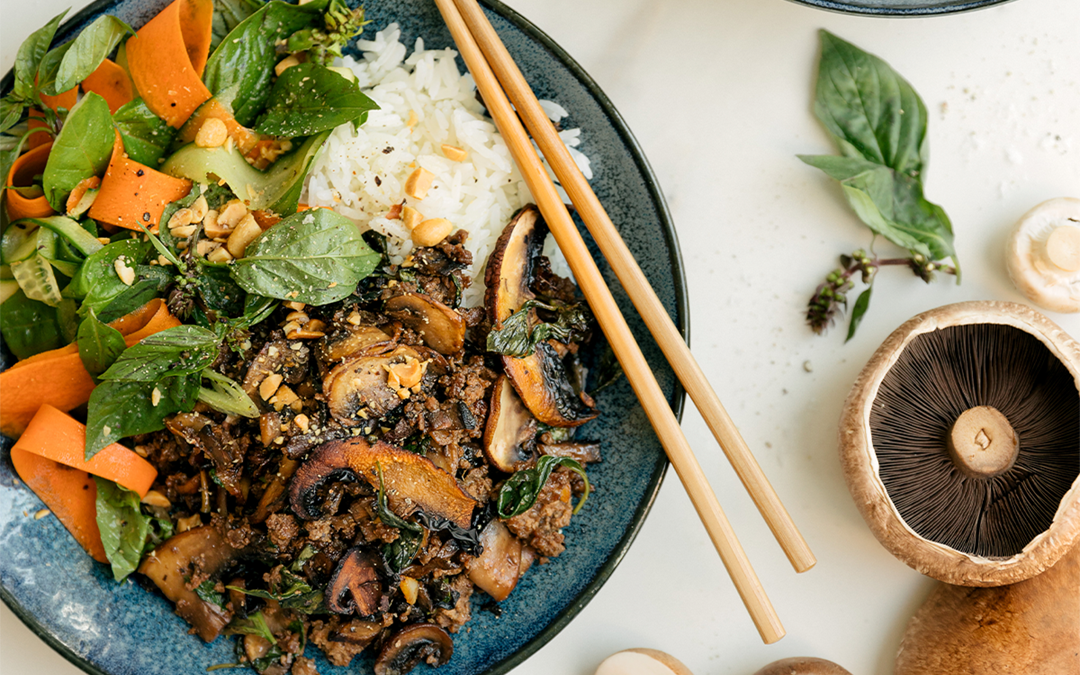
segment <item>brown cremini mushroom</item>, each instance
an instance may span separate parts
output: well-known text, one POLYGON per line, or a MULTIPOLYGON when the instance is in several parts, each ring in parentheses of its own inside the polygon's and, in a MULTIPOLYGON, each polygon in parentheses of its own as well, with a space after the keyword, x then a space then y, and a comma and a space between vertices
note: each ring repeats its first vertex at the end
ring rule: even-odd
POLYGON ((992 588, 967 588, 941 583, 908 623, 896 660, 895 675, 939 675, 945 673, 969 673, 1041 675, 1066 675, 1080 672, 1080 547, 1076 547, 1048 570, 1035 577, 1017 584, 992 588))
POLYGON ((427 346, 444 355, 451 355, 461 350, 464 345, 466 330, 465 322, 459 313, 431 297, 417 293, 405 293, 387 300, 384 307, 385 313, 419 334, 427 346))
POLYGON ((448 662, 453 653, 453 644, 451 638, 444 630, 433 624, 414 624, 401 630, 386 642, 375 661, 374 668, 375 675, 403 675, 409 672, 422 661, 434 667, 441 666, 448 662))
POLYGON ((636 648, 618 652, 605 659, 595 671, 595 675, 694 675, 687 667, 671 655, 658 650, 643 648, 636 648))
POLYGON ((866 366, 849 395, 840 424, 840 447, 845 476, 857 506, 874 534, 891 553, 921 573, 949 583, 970 586, 994 586, 1022 581, 1052 566, 1080 537, 1080 345, 1052 322, 1026 306, 1000 302, 971 302, 943 307, 914 317, 891 335, 866 366))
POLYGON ((331 415, 340 423, 347 426, 363 425, 370 420, 375 420, 398 408, 404 401, 398 390, 390 386, 389 376, 392 366, 406 363, 410 360, 420 361, 419 354, 409 347, 401 346, 385 354, 357 356, 346 360, 333 368, 324 380, 323 389, 331 415))
POLYGON ((1047 310, 1067 313, 1080 312, 1080 198, 1056 198, 1039 204, 1023 216, 1015 227, 1009 239, 1006 258, 1010 277, 1015 285, 1030 301, 1047 310))
POLYGON ((772 662, 759 670, 753 675, 852 675, 849 671, 831 661, 814 657, 791 657, 772 662))
POLYGON ((467 562, 467 568, 470 580, 478 587, 499 602, 507 598, 516 585, 523 570, 522 560, 523 546, 522 542, 511 534, 505 525, 497 519, 493 519, 482 531, 480 535, 481 554, 467 562))
POLYGON ((489 460, 502 471, 512 473, 535 456, 536 421, 523 404, 506 376, 500 376, 492 387, 488 418, 484 434, 484 451, 489 460))
POLYGON ((383 586, 378 573, 379 561, 376 555, 357 547, 349 550, 340 561, 328 584, 325 596, 328 608, 333 612, 339 614, 349 614, 355 612, 362 617, 372 615, 379 608, 383 595, 383 586))

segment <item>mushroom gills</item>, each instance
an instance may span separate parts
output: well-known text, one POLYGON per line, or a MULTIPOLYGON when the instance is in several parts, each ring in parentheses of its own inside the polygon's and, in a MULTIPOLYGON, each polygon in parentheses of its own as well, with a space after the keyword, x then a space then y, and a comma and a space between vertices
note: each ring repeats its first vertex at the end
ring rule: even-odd
POLYGON ((759 670, 753 675, 852 675, 849 671, 831 661, 814 657, 791 657, 772 662, 759 670))
POLYGON ((1032 539, 1051 526, 1061 502, 1080 472, 1080 398, 1073 375, 1037 337, 1009 325, 984 323, 949 326, 914 336, 883 378, 869 416, 870 432, 882 482, 901 517, 919 536, 970 555, 1005 558, 1019 554, 1032 539))
POLYGON ((388 383, 389 369, 398 364, 408 363, 410 359, 421 362, 419 353, 409 347, 401 346, 386 354, 356 356, 334 367, 324 380, 323 388, 331 415, 340 423, 347 426, 359 426, 382 417, 399 407, 404 401, 404 397, 388 383))
POLYGON ((357 547, 349 550, 339 563, 328 584, 325 596, 328 608, 333 612, 339 614, 349 614, 355 612, 361 617, 373 615, 380 607, 383 596, 383 586, 377 570, 380 562, 376 556, 369 551, 357 547))
POLYGON ((397 632, 386 642, 376 659, 374 666, 374 675, 403 675, 409 672, 422 661, 434 667, 446 664, 453 654, 453 644, 449 635, 441 628, 433 624, 413 624, 397 632))

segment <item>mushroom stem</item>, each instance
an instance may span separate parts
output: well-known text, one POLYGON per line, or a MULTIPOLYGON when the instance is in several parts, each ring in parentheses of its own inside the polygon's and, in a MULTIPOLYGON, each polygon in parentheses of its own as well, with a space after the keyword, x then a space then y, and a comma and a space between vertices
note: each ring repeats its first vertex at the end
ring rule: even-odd
POLYGON ((1045 253, 1050 262, 1059 268, 1068 272, 1080 271, 1080 227, 1069 225, 1064 225, 1056 228, 1051 232, 1045 244, 1045 253))
POLYGON ((958 418, 952 427, 947 443, 950 455, 958 468, 973 477, 986 478, 998 475, 1012 468, 1019 453, 1019 437, 1007 418, 995 408, 990 406, 978 406, 965 411, 958 418))

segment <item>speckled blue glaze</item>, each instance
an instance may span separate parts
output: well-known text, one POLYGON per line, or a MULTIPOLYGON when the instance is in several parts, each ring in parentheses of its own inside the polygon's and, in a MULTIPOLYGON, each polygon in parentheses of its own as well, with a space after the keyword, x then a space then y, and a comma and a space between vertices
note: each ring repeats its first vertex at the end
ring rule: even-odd
POLYGON ((790 0, 797 3, 836 12, 880 16, 898 16, 921 17, 943 14, 951 14, 983 8, 1012 1, 1013 0, 790 0))
MULTIPOLYGON (((0 596, 30 627, 73 663, 94 675, 201 675, 209 665, 234 662, 234 640, 221 638, 209 646, 187 632, 188 628, 162 596, 132 581, 116 584, 106 568, 93 562, 54 517, 32 518, 42 504, 15 476, 9 460, 10 439, 0 438, 0 596)), ((652 504, 668 464, 643 412, 624 380, 599 395, 602 418, 584 428, 581 437, 602 440, 605 460, 589 470, 597 491, 566 531, 568 551, 548 565, 533 567, 502 607, 502 617, 480 609, 482 594, 473 600, 473 619, 455 639, 455 654, 439 675, 492 675, 508 672, 563 628, 594 595, 624 555, 652 504)), ((593 186, 676 323, 686 332, 688 323, 682 265, 670 217, 650 168, 624 122, 592 80, 548 37, 511 10, 495 2, 487 2, 488 15, 539 95, 560 102, 572 115, 564 124, 583 129, 582 150, 592 158, 593 186)), ((433 4, 425 0, 373 0, 365 3, 371 23, 365 37, 395 21, 402 26, 406 45, 422 35, 428 48, 453 45, 433 4)), ((684 396, 673 375, 606 264, 600 265, 674 410, 680 415, 684 396)), ((106 10, 139 27, 158 12, 168 0, 101 0, 74 17, 61 30, 62 40, 106 10)), ((370 657, 345 669, 332 667, 319 655, 319 672, 328 675, 370 672, 370 657)), ((0 344, 0 370, 13 362, 10 353, 0 344)), ((431 672, 423 664, 415 672, 431 672)), ((10 87, 10 73, 1 88, 10 87)))

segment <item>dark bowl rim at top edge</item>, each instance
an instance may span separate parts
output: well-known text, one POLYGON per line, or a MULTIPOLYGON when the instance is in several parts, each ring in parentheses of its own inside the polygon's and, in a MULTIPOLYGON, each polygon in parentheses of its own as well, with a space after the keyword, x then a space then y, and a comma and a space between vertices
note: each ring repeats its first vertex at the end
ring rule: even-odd
MULTIPOLYGON (((615 106, 591 76, 563 49, 548 35, 525 17, 499 0, 478 1, 539 43, 567 68, 595 99, 630 152, 657 209, 667 246, 674 280, 676 324, 689 345, 690 341, 689 307, 684 265, 677 235, 668 206, 659 187, 658 180, 641 147, 615 106)), ((668 466, 667 456, 661 456, 653 471, 645 497, 639 504, 628 529, 615 547, 612 554, 592 579, 560 616, 512 654, 491 666, 483 675, 503 675, 520 665, 565 628, 599 591, 625 556, 639 532, 657 496, 668 466)), ((6 587, 0 585, 0 599, 31 631, 72 664, 90 675, 112 675, 85 659, 56 637, 16 600, 6 587)), ((96 0, 66 19, 59 29, 58 35, 100 13, 117 0, 96 0)), ((677 379, 673 392, 672 410, 681 423, 685 405, 685 391, 677 379)), ((13 70, 9 69, 0 81, 0 93, 9 90, 13 82, 13 70)))
POLYGON ((877 18, 923 18, 958 14, 1009 3, 1015 0, 969 0, 961 4, 944 8, 924 7, 900 8, 881 8, 857 6, 849 4, 844 0, 787 0, 790 2, 839 14, 877 18))

